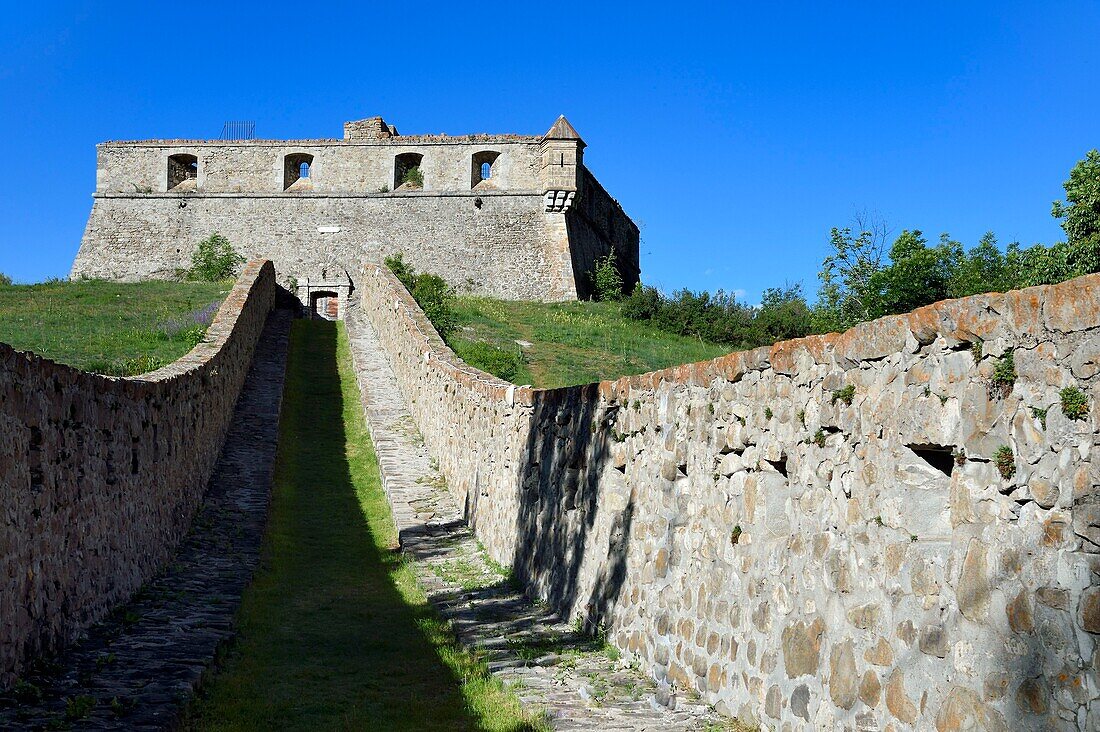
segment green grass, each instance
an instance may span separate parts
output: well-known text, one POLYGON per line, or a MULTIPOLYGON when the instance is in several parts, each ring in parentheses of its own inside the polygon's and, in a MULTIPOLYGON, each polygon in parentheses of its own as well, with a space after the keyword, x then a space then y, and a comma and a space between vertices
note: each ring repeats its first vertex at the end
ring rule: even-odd
POLYGON ((293 328, 271 510, 261 567, 245 595, 239 615, 239 638, 223 656, 219 669, 189 711, 187 728, 195 730, 523 730, 542 729, 476 658, 464 651, 428 602, 411 567, 396 550, 396 533, 380 482, 375 453, 364 422, 342 325, 318 321, 297 321, 293 328))
POLYGON ((617 303, 578 302, 558 303, 516 302, 470 297, 456 299, 455 307, 460 328, 452 337, 455 350, 461 355, 470 342, 485 342, 507 349, 517 349, 516 340, 531 342, 531 346, 523 349, 525 360, 511 380, 515 383, 550 388, 609 379, 717 357, 731 351, 729 347, 664 332, 645 323, 624 318, 617 303))
POLYGON ((75 281, 26 285, 0 286, 0 341, 82 369, 117 375, 131 375, 158 368, 186 354, 198 340, 193 330, 170 335, 161 328, 168 321, 183 317, 225 297, 232 283, 156 282, 122 283, 102 281, 75 281))

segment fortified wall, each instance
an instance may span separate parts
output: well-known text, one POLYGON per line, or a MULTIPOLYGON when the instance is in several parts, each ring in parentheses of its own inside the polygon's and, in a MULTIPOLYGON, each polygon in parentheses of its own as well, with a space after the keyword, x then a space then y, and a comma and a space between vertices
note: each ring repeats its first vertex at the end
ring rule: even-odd
POLYGON ((275 273, 270 261, 253 261, 248 265, 220 309, 203 342, 184 357, 159 370, 133 378, 112 378, 89 373, 0 345, 0 501, 0 689, 11 683, 27 659, 56 650, 135 592, 169 558, 190 525, 219 454, 256 345, 275 297, 275 273))
POLYGON ((361 276, 362 305, 348 324, 367 317, 377 331, 425 441, 492 558, 514 568, 530 592, 569 616, 609 630, 608 638, 655 674, 673 699, 678 689, 696 689, 723 712, 784 729, 1100 730, 1100 494, 1100 375, 1100 275, 1014 292, 947 301, 831 335, 810 337, 617 381, 551 390, 516 387, 468 366, 445 346, 407 293, 387 270, 368 264, 361 276), (1087 413, 1075 420, 1062 412, 1060 389, 1077 385, 1088 397, 1087 413), (993 367, 1005 352, 1014 354, 1015 382, 994 382, 993 367))
POLYGON ((340 297, 360 262, 400 252, 418 269, 439 274, 453 284, 473 292, 506 299, 565 300, 587 297, 594 260, 614 251, 628 287, 639 279, 639 229, 583 165, 584 142, 563 116, 543 135, 402 135, 378 117, 345 124, 343 139, 291 140, 157 140, 103 143, 97 146, 97 178, 92 209, 71 276, 116 279, 165 278, 190 265, 192 253, 200 240, 218 231, 247 256, 273 259, 280 284, 297 283, 305 305, 316 307, 315 297, 340 297), (412 168, 419 171, 421 183, 406 180, 412 168))

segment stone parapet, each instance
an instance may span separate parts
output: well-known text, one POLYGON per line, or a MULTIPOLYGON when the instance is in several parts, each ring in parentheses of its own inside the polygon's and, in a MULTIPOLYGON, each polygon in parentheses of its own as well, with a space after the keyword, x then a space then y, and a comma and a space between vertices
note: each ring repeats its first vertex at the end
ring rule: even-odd
POLYGON ((1100 450, 1100 274, 1050 286, 944 302, 857 326, 846 333, 815 336, 614 381, 550 390, 514 386, 464 364, 441 341, 403 287, 383 268, 367 265, 360 280, 362 306, 386 350, 419 430, 492 559, 513 568, 530 593, 607 637, 669 686, 696 690, 727 714, 791 728, 1048 730, 1100 729, 1100 491, 1100 450), (1088 398, 1083 415, 1063 412, 1061 391, 1075 386, 1088 398), (1006 381, 993 373, 1012 354, 1014 379, 1006 381))
POLYGON ((114 378, 88 373, 0 343, 0 560, 0 686, 11 684, 28 658, 55 651, 126 599, 162 567, 191 523, 220 450, 255 348, 275 295, 274 267, 267 260, 250 261, 199 345, 181 359, 154 372, 131 378, 114 378))

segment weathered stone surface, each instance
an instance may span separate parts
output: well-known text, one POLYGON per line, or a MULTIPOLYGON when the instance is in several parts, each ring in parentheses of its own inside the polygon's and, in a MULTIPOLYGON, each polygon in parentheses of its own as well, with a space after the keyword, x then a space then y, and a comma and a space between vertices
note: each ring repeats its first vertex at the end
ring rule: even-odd
POLYGON ((885 639, 880 637, 875 644, 864 653, 864 658, 867 662, 881 666, 891 666, 894 661, 894 655, 890 645, 885 639))
POLYGON ((906 694, 904 686, 904 671, 898 669, 893 672, 886 684, 885 690, 886 705, 890 712, 900 721, 911 724, 916 721, 919 711, 906 694))
POLYGON ((1082 628, 1091 633, 1100 634, 1100 588, 1093 587, 1085 591, 1081 598, 1079 606, 1079 621, 1082 628))
POLYGON ((872 708, 877 706, 880 700, 881 688, 881 684, 877 675, 874 671, 868 670, 864 674, 860 682, 859 691, 859 699, 872 708))
POLYGON ((1020 591, 1016 596, 1006 607, 1006 612, 1010 628, 1017 633, 1032 633, 1034 628, 1031 608, 1030 599, 1025 591, 1020 591))
POLYGON ((947 634, 944 628, 940 626, 928 626, 921 630, 918 645, 921 652, 927 655, 935 656, 939 658, 946 658, 949 648, 947 634))
POLYGON ((960 612, 969 619, 978 622, 983 621, 986 615, 991 587, 985 548, 975 540, 971 540, 964 559, 956 593, 960 612))
POLYGON ((935 722, 938 732, 962 732, 968 730, 987 732, 1008 732, 1009 729, 1002 715, 994 708, 986 704, 972 690, 959 686, 954 686, 951 690, 936 716, 935 722))
POLYGON ((783 630, 782 641, 785 669, 788 677, 793 678, 803 675, 817 673, 819 657, 825 625, 819 617, 811 621, 797 621, 790 624, 783 630))
POLYGON ((810 722, 810 717, 808 709, 809 697, 809 689, 805 684, 801 684, 794 689, 791 696, 791 708, 792 714, 805 720, 810 722))
POLYGON ((829 680, 830 696, 835 704, 842 709, 852 709, 858 697, 859 678, 856 666, 853 648, 851 640, 838 644, 834 645, 830 654, 830 676, 829 680))

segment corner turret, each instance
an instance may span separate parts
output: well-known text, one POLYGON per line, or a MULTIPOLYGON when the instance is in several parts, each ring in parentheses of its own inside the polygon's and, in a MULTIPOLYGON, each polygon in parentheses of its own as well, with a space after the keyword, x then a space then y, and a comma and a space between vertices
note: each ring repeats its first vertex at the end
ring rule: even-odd
POLYGON ((569 209, 577 195, 581 193, 581 179, 580 170, 583 160, 583 150, 586 146, 583 140, 564 115, 561 115, 544 136, 540 144, 540 178, 544 191, 544 203, 546 212, 563 212, 569 209))

